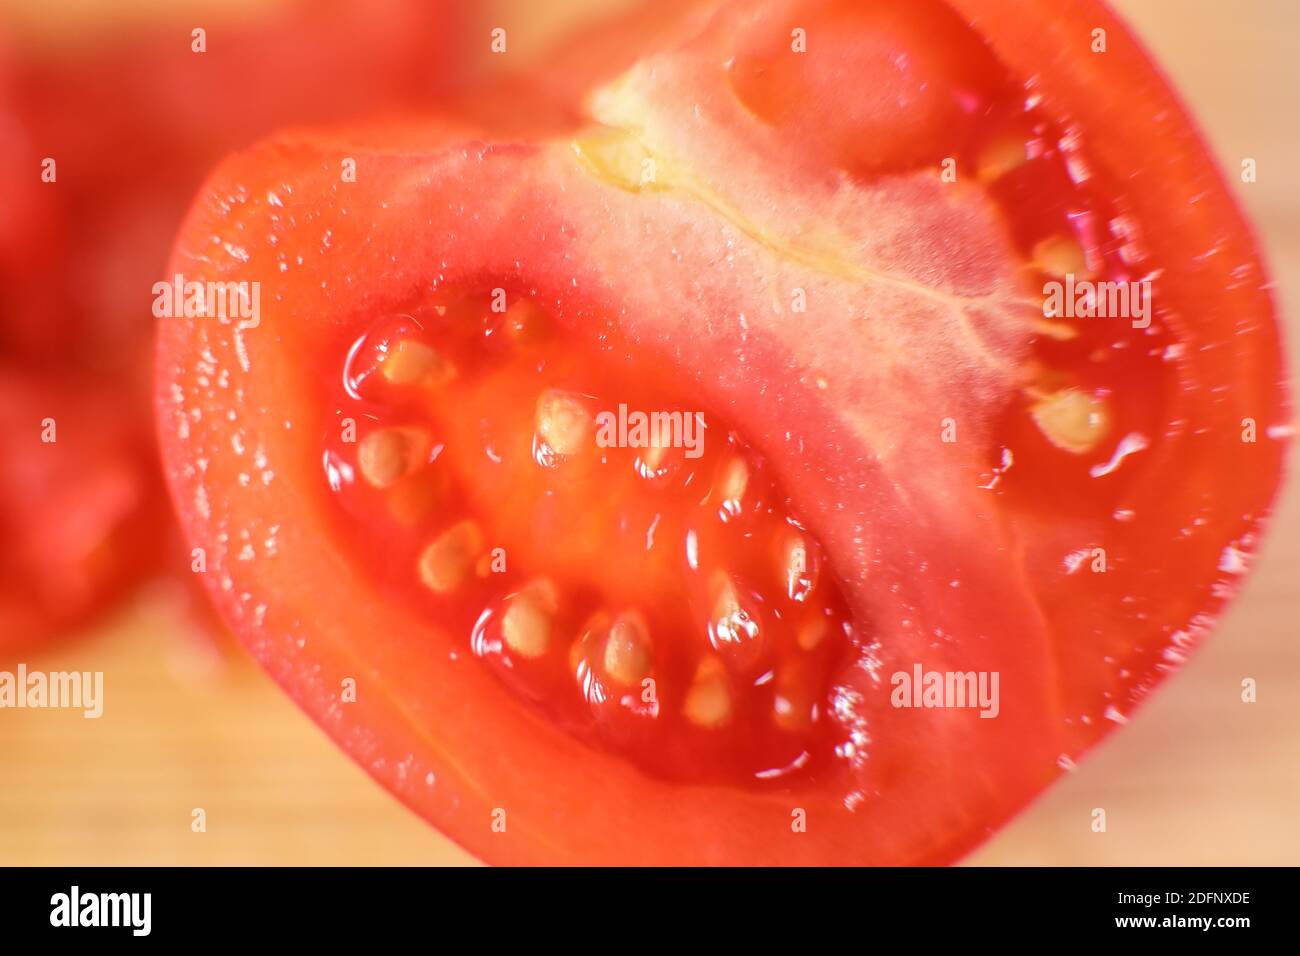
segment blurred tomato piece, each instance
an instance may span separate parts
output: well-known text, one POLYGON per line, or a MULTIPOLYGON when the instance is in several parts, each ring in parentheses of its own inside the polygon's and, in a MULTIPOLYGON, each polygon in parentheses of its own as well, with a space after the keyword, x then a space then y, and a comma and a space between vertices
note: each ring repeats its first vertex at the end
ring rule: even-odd
POLYGON ((154 561, 169 533, 165 501, 153 459, 152 437, 134 414, 135 399, 124 399, 115 384, 43 373, 23 373, 0 368, 0 537, 6 545, 0 552, 0 652, 12 651, 87 620, 136 580, 138 573, 154 561))
POLYGON ((0 653, 74 626, 145 576, 167 565, 174 534, 157 469, 145 380, 152 340, 151 286, 162 277, 170 241, 202 177, 221 157, 283 126, 433 109, 447 97, 460 75, 472 5, 456 0, 304 0, 212 20, 198 52, 191 24, 177 18, 91 33, 51 46, 0 38, 0 369, 0 529, 7 548, 0 560, 0 653), (42 443, 42 422, 53 419, 58 440, 42 443))

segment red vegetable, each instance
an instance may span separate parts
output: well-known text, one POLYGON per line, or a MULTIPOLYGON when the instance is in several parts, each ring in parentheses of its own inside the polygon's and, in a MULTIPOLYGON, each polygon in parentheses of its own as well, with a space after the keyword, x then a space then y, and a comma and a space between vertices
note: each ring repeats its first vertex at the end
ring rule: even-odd
POLYGON ((168 542, 164 530, 170 526, 160 477, 155 468, 142 472, 140 462, 154 460, 150 436, 133 424, 119 390, 101 382, 64 380, 50 373, 34 374, 0 366, 0 460, 7 464, 0 472, 0 536, 6 544, 0 556, 0 654, 23 650, 66 628, 82 624, 106 602, 119 597, 131 583, 144 557, 168 542))
POLYGON ((1186 654, 1241 578, 1278 480, 1287 412, 1271 303, 1252 239, 1184 113, 1125 29, 1097 4, 880 3, 736 3, 687 43, 649 57, 590 101, 595 124, 549 140, 513 142, 433 126, 290 134, 229 159, 205 187, 178 240, 170 270, 190 281, 257 283, 260 313, 171 320, 160 326, 156 400, 168 478, 190 542, 207 554, 206 584, 230 626, 304 708, 386 787, 474 852, 493 862, 929 863, 950 861, 982 839, 1112 727, 1186 654), (1121 316, 1081 319, 1043 310, 1054 282, 1111 282, 1134 294, 1121 316), (970 675, 981 706, 925 707, 928 675, 970 675), (634 412, 681 413, 667 450, 637 441, 634 412), (1108 31, 1105 69, 1090 48, 1095 27, 1108 31), (698 449, 686 427, 699 414, 708 426, 698 449))
POLYGON ((39 443, 40 421, 59 410, 65 435, 95 435, 96 453, 109 459, 119 495, 90 525, 104 534, 119 521, 150 531, 136 534, 128 550, 113 552, 111 573, 65 576, 83 558, 81 534, 45 536, 43 557, 13 555, 0 582, 13 615, 2 641, 29 643, 85 621, 89 612, 112 603, 126 585, 171 563, 172 530, 157 500, 159 485, 146 378, 152 340, 151 285, 162 276, 171 239, 193 192, 218 158, 288 122, 319 122, 427 108, 449 94, 460 70, 464 11, 459 4, 387 0, 361 5, 329 0, 277 7, 269 13, 205 23, 204 51, 196 52, 190 24, 144 23, 47 48, 34 44, 0 47, 0 177, 7 188, 0 206, 0 353, 5 387, 24 394, 20 407, 3 410, 11 430, 0 454, 0 470, 10 475, 10 500, 0 502, 21 537, 42 534, 39 522, 54 514, 81 521, 66 510, 68 498, 98 499, 102 476, 96 463, 76 463, 77 449, 57 453, 39 443), (57 482, 27 479, 56 467, 57 482), (76 600, 52 599, 65 589, 77 591, 76 600))

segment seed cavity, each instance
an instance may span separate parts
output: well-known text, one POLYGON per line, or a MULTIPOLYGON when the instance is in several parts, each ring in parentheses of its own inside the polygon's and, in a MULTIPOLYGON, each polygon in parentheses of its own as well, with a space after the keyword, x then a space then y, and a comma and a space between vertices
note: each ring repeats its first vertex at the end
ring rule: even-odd
POLYGON ((1106 436, 1110 429, 1110 414, 1106 402, 1092 394, 1076 388, 1067 388, 1039 397, 1030 407, 1030 413, 1039 429, 1051 444, 1058 448, 1076 454, 1084 454, 1096 447, 1106 436))
POLYGON ((373 487, 388 488, 426 463, 431 443, 429 433, 423 429, 403 426, 381 428, 366 435, 358 445, 358 468, 364 480, 373 487))
POLYGON ((419 557, 418 570, 421 582, 434 593, 445 594, 456 590, 473 570, 476 560, 483 549, 483 536, 477 524, 470 520, 464 520, 450 527, 424 549, 419 557))
MULTIPOLYGON (((640 408, 676 408, 680 405, 635 366, 604 369, 597 354, 574 353, 547 312, 522 296, 512 298, 505 313, 487 314, 479 294, 445 311, 424 302, 383 320, 349 347, 339 401, 355 401, 363 430, 326 433, 326 464, 350 466, 357 479, 330 484, 365 548, 387 547, 398 560, 381 562, 382 572, 450 628, 468 630, 468 652, 509 688, 574 733, 622 753, 652 775, 687 781, 751 782, 801 751, 828 754, 836 728, 821 717, 806 723, 804 697, 822 695, 845 656, 838 638, 849 614, 818 545, 786 507, 787 497, 742 437, 720 425, 717 445, 690 455, 667 431, 651 427, 638 440, 597 441, 598 396, 628 394, 640 408), (778 681, 792 663, 803 666, 807 679, 778 695, 778 681)), ((1036 378, 1017 383, 1024 390, 1045 385, 1036 378)))

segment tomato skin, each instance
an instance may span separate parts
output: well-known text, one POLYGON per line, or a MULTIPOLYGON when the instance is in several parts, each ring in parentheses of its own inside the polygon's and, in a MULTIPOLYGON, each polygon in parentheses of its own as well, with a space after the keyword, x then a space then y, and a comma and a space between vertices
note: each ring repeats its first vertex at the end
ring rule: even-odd
MULTIPOLYGON (((1070 633, 1054 634, 1027 584, 1010 532, 964 498, 936 514, 912 509, 869 464, 872 445, 844 427, 839 411, 800 386, 779 327, 755 330, 750 363, 717 383, 701 373, 693 352, 726 346, 706 333, 706 320, 753 304, 754 291, 710 260, 707 238, 687 249, 692 285, 676 271, 641 277, 626 270, 634 243, 659 228, 683 241, 707 234, 698 221, 660 206, 648 212, 576 173, 545 145, 485 143, 426 128, 283 137, 230 159, 205 187, 178 241, 171 268, 197 280, 258 280, 269 290, 262 336, 213 320, 175 321, 160 328, 155 399, 168 479, 189 540, 209 550, 207 585, 227 622, 287 691, 372 775, 434 824, 489 861, 532 863, 937 863, 958 858, 1058 774, 1059 755, 1078 756, 1105 731, 1068 725, 1072 677, 1059 674, 1070 633), (340 546, 325 516, 310 376, 325 348, 424 289, 498 285, 530 290, 575 334, 592 334, 617 314, 637 347, 672 355, 683 375, 731 413, 803 491, 800 503, 827 544, 852 602, 877 622, 897 661, 919 658, 929 640, 906 627, 907 606, 958 638, 950 665, 1000 671, 1015 690, 989 725, 938 717, 886 726, 878 769, 774 795, 662 784, 607 756, 593 754, 521 705, 473 661, 450 657, 458 638, 381 599, 372 582, 340 546), (877 605, 866 571, 895 575, 907 594, 899 608, 877 605), (863 493, 822 489, 810 471, 862 474, 863 493), (876 786, 862 815, 845 808, 854 783, 876 786), (816 465, 803 465, 781 440, 794 427, 816 465), (336 161, 354 155, 365 175, 343 186, 336 161), (211 257, 213 238, 239 241, 245 256, 211 257), (853 550, 863 526, 884 542, 872 553, 853 550), (252 475, 247 457, 231 450, 231 435, 262 456, 252 475), (210 384, 209 355, 231 379, 227 388, 210 384), (808 812, 808 833, 791 832, 792 808, 808 812), (642 317, 677 310, 681 324, 655 325, 642 317), (833 518, 836 491, 848 498, 849 518, 833 518), (490 826, 500 808, 508 815, 504 834, 490 826), (341 695, 349 677, 358 684, 355 702, 341 695), (252 558, 241 558, 234 541, 254 544, 252 558)), ((1167 574, 1212 577, 1220 549, 1260 522, 1276 489, 1282 442, 1243 446, 1232 418, 1247 409, 1269 424, 1286 419, 1279 347, 1254 245, 1189 123, 1146 58, 1135 50, 1121 61, 1135 97, 1100 114, 1137 136, 1154 110, 1170 116, 1170 160, 1213 199, 1192 229, 1156 231, 1160 259, 1178 271, 1209 234, 1237 254, 1187 275, 1188 287, 1216 306, 1179 333, 1232 346, 1183 365, 1178 407, 1215 435, 1173 446, 1152 480, 1168 492, 1170 475, 1191 464, 1198 479, 1185 493, 1199 500, 1208 486, 1235 497, 1167 574), (1244 262, 1261 281, 1235 288, 1226 270, 1244 262), (1218 384, 1232 386, 1231 400, 1208 398, 1218 384), (1247 482, 1223 462, 1249 462, 1247 482)), ((1092 53, 1082 41, 1047 63, 1007 62, 1038 74, 1063 111, 1088 124, 1067 83, 1092 53)), ((1058 22, 1046 13, 1022 27, 991 3, 960 4, 996 51, 1016 49, 1021 30, 1058 22)), ((1214 603, 1202 588, 1170 583, 1157 563, 1161 620, 1182 622, 1214 603)), ((961 474, 920 444, 906 452, 913 493, 937 505, 945 499, 924 473, 961 474)), ((1178 223, 1186 195, 1175 188, 1135 196, 1143 223, 1178 223)), ((939 390, 951 400, 991 380, 963 369, 939 390)), ((883 393, 867 374, 862 388, 911 424, 903 396, 883 393)), ((1093 4, 1061 16, 1064 31, 1107 15, 1093 4)), ((995 263, 952 281, 997 282, 995 263)), ((1016 343, 993 328, 995 351, 1016 355, 1016 343)), ((1193 509, 1183 500, 1168 520, 1181 522, 1193 509)), ((1128 35, 1115 23, 1111 48, 1128 35)), ((849 339, 830 348, 862 349, 849 339)))

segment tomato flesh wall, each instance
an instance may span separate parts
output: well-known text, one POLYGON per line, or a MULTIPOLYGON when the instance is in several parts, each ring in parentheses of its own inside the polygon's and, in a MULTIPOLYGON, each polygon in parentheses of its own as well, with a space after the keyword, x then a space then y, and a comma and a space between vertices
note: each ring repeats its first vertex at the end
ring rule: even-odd
POLYGON ((831 675, 846 659, 852 624, 818 544, 799 523, 759 455, 714 414, 690 407, 663 389, 653 368, 617 364, 558 335, 545 313, 526 299, 494 312, 486 295, 406 311, 338 351, 340 362, 322 378, 329 383, 325 481, 341 505, 346 544, 380 574, 396 600, 409 601, 464 636, 463 652, 478 657, 517 693, 583 738, 626 754, 647 769, 671 779, 764 783, 826 764, 836 743, 827 711, 831 675))

